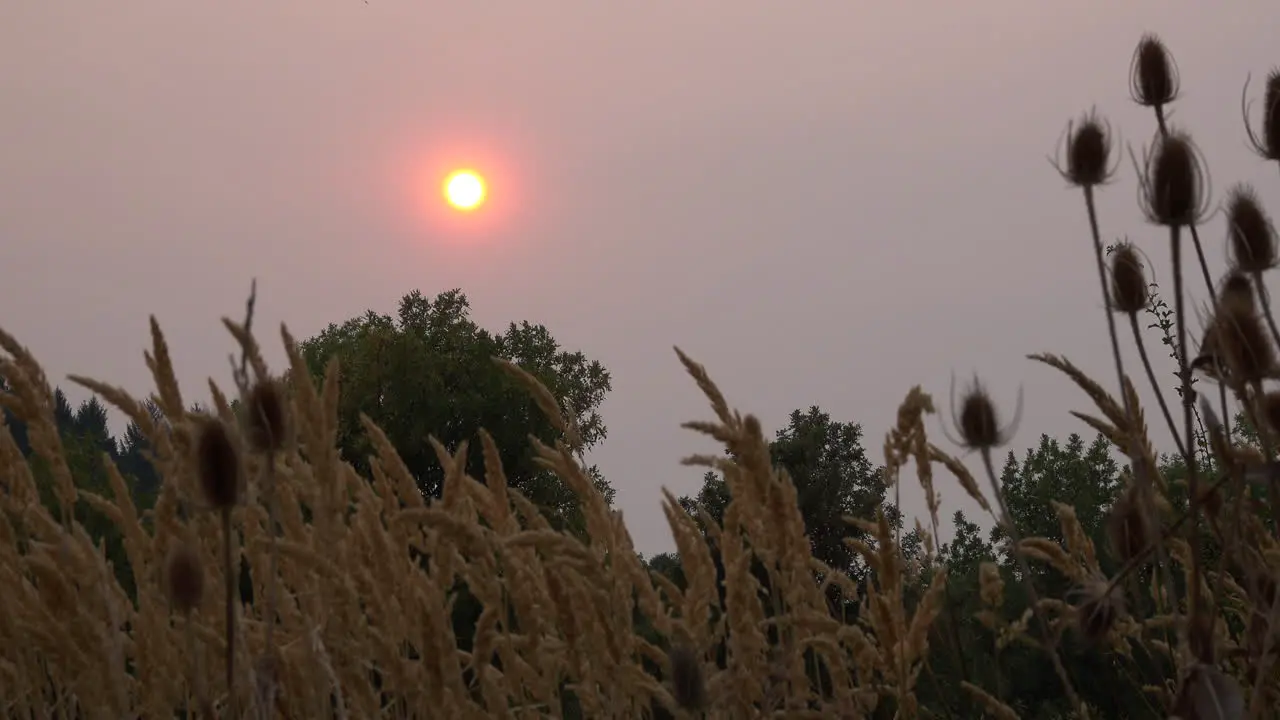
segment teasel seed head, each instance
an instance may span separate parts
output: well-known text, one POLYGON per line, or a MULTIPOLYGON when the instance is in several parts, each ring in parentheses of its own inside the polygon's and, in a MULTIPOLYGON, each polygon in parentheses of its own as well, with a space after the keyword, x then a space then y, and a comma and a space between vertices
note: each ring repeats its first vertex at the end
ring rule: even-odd
POLYGON ((1268 73, 1263 96, 1263 107, 1260 127, 1256 131, 1249 118, 1249 104, 1247 100, 1248 88, 1248 81, 1246 81, 1242 99, 1242 110, 1249 141, 1259 155, 1266 160, 1280 161, 1280 67, 1268 73))
POLYGON ((1110 270, 1111 280, 1112 303, 1115 310, 1130 315, 1138 313, 1147 307, 1149 296, 1149 287, 1141 260, 1133 245, 1126 242, 1116 247, 1112 253, 1110 270))
POLYGON ((1256 310, 1255 296, 1252 283, 1247 275, 1240 272, 1230 272, 1224 279, 1219 290, 1218 301, 1220 307, 1228 306, 1240 308, 1244 311, 1252 312, 1256 310))
POLYGON ((1107 637, 1124 611, 1124 603, 1118 589, 1112 586, 1104 577, 1089 578, 1077 592, 1079 600, 1076 606, 1076 618, 1077 630, 1088 643, 1096 643, 1107 637))
POLYGON ((671 667, 672 687, 673 696, 680 709, 691 710, 701 709, 704 705, 706 689, 700 660, 695 651, 686 644, 681 643, 673 646, 668 653, 671 667))
POLYGON ((1275 227, 1263 208, 1251 186, 1242 183, 1236 185, 1229 191, 1226 204, 1228 232, 1228 244, 1232 265, 1241 272, 1248 273, 1264 272, 1277 265, 1277 245, 1275 227))
POLYGON ((1131 95, 1134 101, 1143 106, 1160 108, 1174 101, 1178 97, 1180 80, 1175 61, 1162 40, 1156 34, 1146 34, 1140 39, 1133 56, 1130 69, 1131 95))
POLYGON ((1197 224, 1203 220, 1209 209, 1208 175, 1206 165, 1189 135, 1184 132, 1175 130, 1166 135, 1158 134, 1154 144, 1147 154, 1139 185, 1140 194, 1139 203, 1148 219, 1155 224, 1171 227, 1181 227, 1197 224))
POLYGON ((287 404, 282 387, 275 380, 263 379, 254 384, 245 400, 244 417, 247 438, 250 448, 257 452, 276 452, 282 450, 285 446, 289 429, 287 404))
POLYGON ((1220 306, 1212 321, 1211 332, 1214 348, 1231 383, 1255 384, 1266 378, 1275 369, 1275 351, 1271 338, 1257 312, 1244 307, 1224 304, 1220 306))
POLYGON ((1093 187, 1106 183, 1114 171, 1111 159, 1113 144, 1109 125, 1092 111, 1068 125, 1065 153, 1065 164, 1061 159, 1056 162, 1059 171, 1068 182, 1079 187, 1093 187))
POLYGON ((1146 551, 1147 547, 1154 538, 1155 529, 1149 508, 1143 501, 1143 492, 1139 486, 1132 485, 1114 502, 1108 517, 1108 532, 1113 550, 1121 561, 1125 563, 1132 561, 1146 551))
POLYGON ((165 572, 166 588, 168 596, 173 606, 183 613, 188 613, 199 606, 203 597, 205 579, 203 565, 197 552, 186 542, 179 541, 171 550, 166 561, 165 572))
POLYGON ((198 420, 196 439, 196 461, 200 486, 208 502, 216 509, 227 510, 236 504, 240 491, 242 470, 238 446, 225 424, 218 418, 206 416, 198 420))
MULTIPOLYGON (((959 443, 968 449, 988 450, 1002 445, 1008 440, 1008 429, 1001 428, 999 414, 989 394, 979 379, 975 377, 971 384, 962 394, 958 416, 955 414, 953 397, 953 420, 960 433, 959 443)), ((1019 396, 1019 413, 1021 404, 1021 396, 1019 396)))

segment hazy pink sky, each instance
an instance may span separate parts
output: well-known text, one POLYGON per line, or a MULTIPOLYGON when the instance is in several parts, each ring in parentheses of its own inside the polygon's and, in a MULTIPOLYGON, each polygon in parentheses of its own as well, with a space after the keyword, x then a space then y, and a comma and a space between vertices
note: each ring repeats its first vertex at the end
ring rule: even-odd
MULTIPOLYGON (((481 323, 496 329, 521 318, 546 324, 561 342, 601 360, 613 372, 615 389, 603 410, 611 435, 595 457, 613 483, 640 550, 670 548, 658 490, 695 491, 700 473, 677 465, 680 457, 712 447, 677 424, 709 413, 670 349, 676 343, 707 366, 733 403, 776 429, 791 409, 819 404, 837 419, 864 423, 870 455, 879 463, 882 436, 907 388, 920 382, 944 404, 950 375, 979 372, 1005 404, 1024 386, 1026 407, 1015 450, 1083 427, 1065 412, 1088 403, 1065 379, 1022 358, 1028 351, 1059 351, 1114 386, 1083 208, 1046 161, 1067 121, 1094 105, 1138 147, 1152 136, 1152 119, 1128 100, 1127 63, 1142 31, 1161 32, 1180 63, 1185 91, 1173 117, 1195 134, 1208 158, 1218 194, 1236 180, 1253 180, 1273 210, 1280 208, 1280 173, 1250 156, 1238 113, 1242 82, 1279 64, 1280 6, 1259 0, 1215 8, 1201 1, 779 2, 710 0, 682 3, 440 3, 376 0, 73 3, 7 2, 0 15, 0 323, 30 346, 58 382, 69 372, 87 373, 143 393, 150 388, 142 358, 149 313, 158 315, 193 400, 209 375, 225 383, 232 344, 217 319, 239 314, 251 276, 259 278, 259 328, 286 323, 301 338, 371 308, 391 313, 403 293, 464 288, 481 323), (502 166, 491 192, 502 219, 480 234, 429 222, 415 198, 435 192, 422 178, 445 152, 474 151, 502 166)), ((1100 208, 1107 237, 1129 234, 1166 270, 1163 238, 1135 210, 1135 178, 1127 157, 1100 208)), ((1204 230, 1215 272, 1223 267, 1221 218, 1204 230)), ((941 485, 948 511, 965 506, 950 482, 941 485)))

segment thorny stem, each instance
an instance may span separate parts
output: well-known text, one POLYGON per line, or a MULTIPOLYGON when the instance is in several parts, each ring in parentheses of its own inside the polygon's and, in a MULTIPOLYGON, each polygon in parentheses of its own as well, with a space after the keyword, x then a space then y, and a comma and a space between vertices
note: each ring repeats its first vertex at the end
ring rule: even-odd
MULTIPOLYGON (((1192 223, 1189 228, 1204 282, 1211 298, 1215 295, 1213 282, 1207 264, 1203 248, 1196 225, 1192 223)), ((1227 442, 1231 443, 1231 427, 1226 388, 1219 385, 1219 398, 1227 442)), ((1169 137, 1169 132, 1164 111, 1163 105, 1156 105, 1154 109, 1160 134, 1165 139, 1169 137)), ((1180 346, 1185 349, 1185 342, 1180 342, 1180 346)), ((1189 445, 1193 442, 1189 436, 1187 441, 1189 445)), ((1190 387, 1188 383, 1185 388, 1189 392, 1190 387)), ((1184 460, 1188 456, 1184 452, 1184 460)))
POLYGON ((1066 695, 1081 717, 1087 717, 1086 709, 1073 687, 1066 669, 1059 656, 1056 639, 1042 613, 1038 594, 1035 589, 1030 568, 1023 554, 1021 546, 1021 536, 1013 520, 1004 496, 996 479, 990 448, 984 447, 980 451, 985 469, 1001 514, 1001 522, 1005 527, 1013 546, 1012 553, 1018 564, 1023 583, 1043 636, 1043 640, 1056 673, 1063 685, 1066 695))
MULTIPOLYGON (((1179 374, 1183 384, 1182 398, 1185 439, 1188 448, 1194 442, 1192 413, 1194 404, 1186 351, 1186 322, 1180 235, 1181 226, 1173 225, 1169 229, 1174 282, 1175 304, 1178 344, 1183 350, 1179 358, 1179 374)), ((1199 506, 1200 500, 1197 459, 1184 453, 1184 460, 1187 466, 1190 503, 1191 526, 1189 530, 1188 544, 1191 549, 1191 577, 1188 600, 1188 616, 1196 617, 1200 599, 1200 563, 1197 540, 1200 530, 1199 506)))
MULTIPOLYGON (((1125 390, 1126 380, 1116 327, 1110 290, 1107 283, 1106 272, 1098 221, 1093 186, 1085 186, 1083 190, 1093 242, 1098 273, 1113 356, 1128 423, 1132 423, 1135 417, 1129 395, 1125 390)), ((1126 436, 1131 435, 1132 428, 1126 428, 1126 436)), ((1128 450, 1134 451, 1135 447, 1128 450)))
POLYGON ((1188 454, 1159 384, 1155 376, 1138 323, 1136 314, 1130 314, 1130 327, 1146 374, 1154 392, 1163 415, 1169 428, 1180 455, 1186 458, 1188 454))

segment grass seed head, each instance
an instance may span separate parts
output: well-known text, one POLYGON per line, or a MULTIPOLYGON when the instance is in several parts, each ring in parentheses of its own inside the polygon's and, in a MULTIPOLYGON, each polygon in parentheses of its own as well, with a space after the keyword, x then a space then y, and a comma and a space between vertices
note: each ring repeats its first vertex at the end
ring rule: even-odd
POLYGON ((1160 108, 1174 101, 1178 97, 1180 80, 1176 65, 1171 55, 1161 39, 1156 34, 1146 34, 1140 40, 1132 59, 1130 72, 1131 96, 1138 104, 1148 107, 1160 108))
POLYGON ((1135 314, 1145 309, 1149 300, 1148 284, 1140 257, 1134 247, 1127 242, 1117 247, 1112 254, 1110 271, 1112 290, 1112 304, 1117 311, 1127 314, 1135 314))
POLYGON ((1262 207, 1253 188, 1246 184, 1238 184, 1229 191, 1227 202, 1228 244, 1232 265, 1243 273, 1263 272, 1277 266, 1277 253, 1275 229, 1270 218, 1262 207))
POLYGON ((251 388, 245 403, 245 421, 246 433, 250 448, 257 452, 276 452, 283 448, 288 430, 288 416, 285 397, 279 383, 273 380, 260 380, 251 388))
POLYGON ((1208 181, 1206 165, 1189 135, 1181 131, 1172 131, 1167 135, 1159 135, 1152 150, 1148 153, 1145 170, 1140 186, 1140 203, 1149 221, 1163 226, 1180 227, 1199 223, 1208 212, 1208 181))
POLYGON ((1109 127, 1092 112, 1082 117, 1078 123, 1068 127, 1068 135, 1066 153, 1066 169, 1062 171, 1065 178, 1073 184, 1082 187, 1092 187, 1105 183, 1111 174, 1111 163, 1112 141, 1109 127))
POLYGON ((174 607, 183 613, 187 613, 198 607, 202 600, 204 589, 204 568, 199 556, 190 545, 184 542, 178 542, 170 552, 166 562, 165 575, 167 594, 174 607))
POLYGON ((228 509, 236 504, 240 490, 241 476, 241 462, 237 445, 224 423, 215 417, 206 417, 199 420, 196 441, 197 466, 200 485, 206 499, 213 507, 221 510, 228 509))

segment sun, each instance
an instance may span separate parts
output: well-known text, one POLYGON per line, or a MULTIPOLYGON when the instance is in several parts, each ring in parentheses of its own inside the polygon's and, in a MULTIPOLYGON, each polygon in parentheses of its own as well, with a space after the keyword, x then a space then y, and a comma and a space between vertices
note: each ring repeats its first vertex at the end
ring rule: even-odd
POLYGON ((443 193, 449 204, 460 211, 471 211, 480 207, 485 201, 487 193, 486 185, 483 179, 477 172, 467 169, 453 171, 448 176, 443 183, 443 193))

